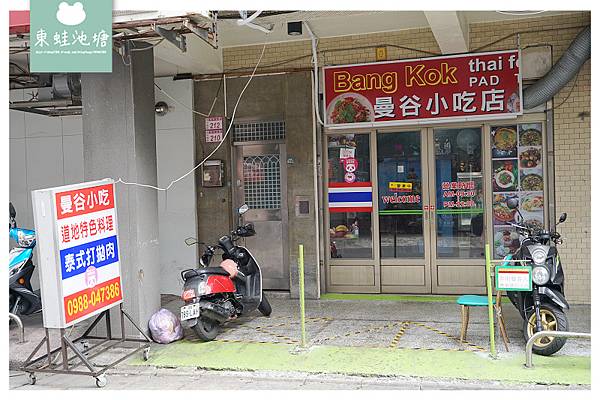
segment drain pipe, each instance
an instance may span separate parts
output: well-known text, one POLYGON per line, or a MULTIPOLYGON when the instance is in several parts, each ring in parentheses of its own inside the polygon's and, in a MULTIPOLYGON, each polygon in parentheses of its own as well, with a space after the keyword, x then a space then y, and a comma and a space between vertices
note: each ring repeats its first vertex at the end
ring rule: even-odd
POLYGON ((590 58, 591 52, 591 28, 589 25, 579 33, 562 56, 546 75, 531 86, 524 90, 523 95, 523 103, 524 109, 531 109, 546 102, 552 98, 575 76, 586 61, 590 58))
POLYGON ((321 284, 321 244, 320 217, 321 209, 319 188, 322 182, 319 180, 318 143, 320 143, 320 126, 324 125, 319 112, 318 85, 318 69, 317 46, 318 40, 312 31, 308 23, 303 21, 311 38, 312 55, 312 59, 314 67, 313 76, 314 78, 312 84, 314 113, 313 118, 313 181, 314 198, 315 228, 316 259, 317 279, 318 285, 317 298, 319 298, 322 291, 321 284))
POLYGON ((314 67, 314 92, 313 96, 314 96, 313 102, 314 106, 314 110, 316 114, 317 120, 322 127, 324 124, 319 112, 318 89, 319 91, 318 76, 318 65, 317 50, 318 38, 314 34, 309 25, 306 21, 303 21, 311 38, 312 55, 313 55, 312 59, 314 67))

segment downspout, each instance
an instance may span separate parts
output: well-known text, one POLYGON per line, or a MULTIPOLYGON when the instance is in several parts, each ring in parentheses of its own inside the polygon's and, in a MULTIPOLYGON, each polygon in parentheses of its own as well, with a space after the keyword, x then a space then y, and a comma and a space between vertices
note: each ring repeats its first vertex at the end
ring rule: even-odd
POLYGON ((319 87, 318 76, 318 65, 317 50, 318 38, 314 34, 311 29, 308 23, 305 20, 304 23, 311 38, 312 55, 312 59, 314 68, 314 86, 313 84, 314 89, 313 96, 314 110, 318 121, 321 126, 325 125, 324 124, 319 112, 319 104, 318 93, 319 87))
POLYGON ((578 72, 583 65, 591 57, 591 26, 588 26, 579 33, 562 56, 546 75, 535 83, 523 91, 523 103, 524 109, 529 109, 534 108, 546 102, 554 97, 578 72))
POLYGON ((324 125, 319 112, 318 83, 318 69, 317 46, 318 40, 312 31, 308 23, 305 20, 304 23, 311 38, 312 58, 314 68, 313 73, 313 80, 312 84, 314 112, 313 115, 313 179, 314 200, 315 226, 316 261, 317 279, 317 298, 319 298, 324 289, 321 286, 321 261, 325 256, 321 257, 321 223, 320 225, 321 218, 320 192, 319 188, 322 182, 319 179, 319 173, 318 152, 317 147, 320 142, 320 127, 324 125), (316 124, 317 120, 320 125, 316 124))

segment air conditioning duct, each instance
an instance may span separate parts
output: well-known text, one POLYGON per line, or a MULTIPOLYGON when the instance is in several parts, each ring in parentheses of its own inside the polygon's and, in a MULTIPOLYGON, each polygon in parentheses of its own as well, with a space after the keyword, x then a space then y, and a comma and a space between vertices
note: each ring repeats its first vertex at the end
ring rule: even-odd
POLYGON ((531 109, 544 103, 553 98, 578 72, 583 65, 591 57, 591 27, 589 26, 579 33, 562 56, 546 75, 523 91, 523 103, 524 109, 531 109))

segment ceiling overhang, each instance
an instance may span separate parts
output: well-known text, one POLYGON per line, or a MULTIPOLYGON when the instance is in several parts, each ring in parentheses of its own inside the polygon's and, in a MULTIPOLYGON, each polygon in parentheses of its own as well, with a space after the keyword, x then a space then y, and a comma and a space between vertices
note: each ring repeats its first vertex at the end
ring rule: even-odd
POLYGON ((426 11, 424 13, 434 36, 442 53, 445 54, 464 53, 469 51, 469 25, 464 12, 458 11, 426 11))

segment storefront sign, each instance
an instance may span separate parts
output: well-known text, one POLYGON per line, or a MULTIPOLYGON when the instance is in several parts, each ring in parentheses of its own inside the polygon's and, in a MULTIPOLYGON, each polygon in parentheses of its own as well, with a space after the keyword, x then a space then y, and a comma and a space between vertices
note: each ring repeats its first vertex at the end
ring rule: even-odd
POLYGON ((84 0, 73 2, 61 0, 30 0, 31 39, 30 62, 30 72, 112 72, 112 1, 84 0))
POLYGON ((112 179, 34 191, 33 196, 36 229, 39 245, 44 326, 48 328, 63 328, 86 319, 122 302, 123 298, 121 279, 114 187, 112 179))
POLYGON ((224 117, 210 117, 205 119, 205 125, 206 143, 217 143, 222 141, 223 135, 223 129, 224 123, 223 125, 224 117))
POLYGON ((389 182, 388 185, 389 190, 393 192, 411 192, 412 190, 412 183, 410 182, 389 182))
POLYGON ((531 266, 498 266, 496 269, 496 290, 521 291, 532 291, 531 266))
POLYGON ((329 205, 329 213, 344 212, 371 212, 372 208, 372 187, 371 182, 348 182, 346 183, 329 183, 328 193, 329 205))
POLYGON ((324 67, 324 74, 326 126, 331 127, 349 127, 410 124, 417 122, 443 122, 455 120, 477 120, 515 116, 522 114, 521 77, 519 69, 519 50, 436 57, 420 59, 342 66, 324 67))

